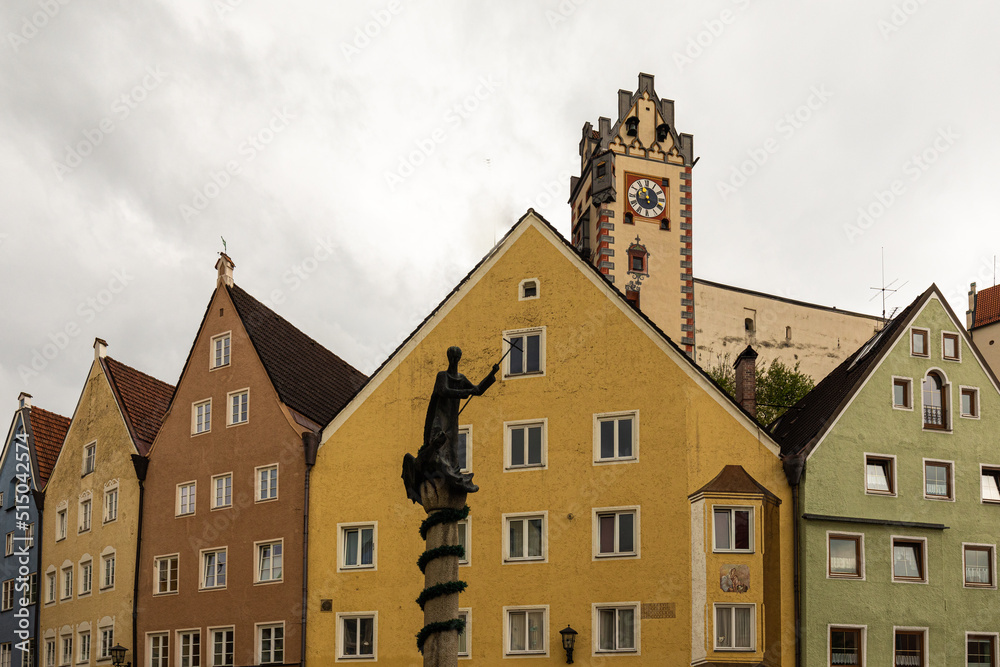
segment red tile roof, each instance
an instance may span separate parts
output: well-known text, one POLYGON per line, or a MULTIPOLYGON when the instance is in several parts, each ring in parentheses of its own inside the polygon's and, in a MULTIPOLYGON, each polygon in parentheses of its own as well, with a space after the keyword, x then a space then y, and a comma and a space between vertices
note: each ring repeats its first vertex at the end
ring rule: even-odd
POLYGON ((130 367, 110 357, 104 357, 102 361, 105 371, 122 411, 138 452, 142 455, 146 455, 161 425, 174 391, 173 386, 130 367))
POLYGON ((971 329, 1000 321, 1000 285, 977 291, 975 297, 974 320, 971 329))
POLYGON ((37 407, 31 407, 29 414, 30 431, 33 435, 35 451, 39 472, 38 489, 44 487, 57 459, 70 425, 71 419, 37 407))

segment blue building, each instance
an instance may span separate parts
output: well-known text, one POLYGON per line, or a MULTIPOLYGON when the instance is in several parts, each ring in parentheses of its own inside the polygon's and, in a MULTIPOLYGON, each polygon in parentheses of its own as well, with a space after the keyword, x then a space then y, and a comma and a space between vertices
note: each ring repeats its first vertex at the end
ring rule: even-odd
POLYGON ((41 492, 55 462, 70 425, 70 419, 31 405, 31 395, 22 392, 17 400, 19 404, 0 454, 0 533, 4 540, 4 555, 0 563, 0 581, 3 587, 0 602, 0 667, 37 667, 39 663, 37 655, 39 578, 41 514, 41 492))

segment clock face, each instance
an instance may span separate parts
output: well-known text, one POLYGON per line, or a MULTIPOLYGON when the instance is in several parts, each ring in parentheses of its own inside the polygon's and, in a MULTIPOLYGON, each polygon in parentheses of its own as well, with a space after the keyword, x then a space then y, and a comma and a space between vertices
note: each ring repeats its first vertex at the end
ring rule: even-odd
POLYGON ((633 210, 638 214, 645 217, 657 217, 664 211, 666 201, 664 193, 660 185, 649 179, 639 178, 632 183, 628 190, 628 199, 633 210))

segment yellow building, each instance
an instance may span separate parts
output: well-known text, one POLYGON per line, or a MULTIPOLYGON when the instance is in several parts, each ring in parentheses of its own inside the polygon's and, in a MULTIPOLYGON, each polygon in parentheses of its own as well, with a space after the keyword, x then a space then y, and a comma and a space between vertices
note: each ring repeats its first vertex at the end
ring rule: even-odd
POLYGON ((145 474, 145 455, 157 432, 173 392, 173 387, 106 356, 106 342, 96 339, 94 359, 61 450, 44 489, 45 497, 42 537, 40 643, 42 666, 110 664, 110 650, 117 642, 127 647, 135 647, 133 612, 137 539, 140 531, 141 481, 145 474))
POLYGON ((469 497, 471 516, 460 528, 467 554, 459 576, 470 585, 459 601, 468 624, 460 646, 473 665, 497 665, 516 657, 540 664, 565 664, 559 631, 570 625, 577 631, 575 664, 667 665, 794 664, 792 501, 775 444, 753 420, 546 222, 530 211, 390 357, 324 431, 310 483, 307 660, 314 665, 359 658, 391 665, 420 665, 414 637, 424 623, 415 599, 424 585, 415 560, 425 547, 417 531, 424 511, 407 501, 400 475, 403 453, 415 453, 421 444, 427 403, 437 372, 446 368, 445 349, 458 344, 465 354, 459 370, 477 383, 515 340, 524 353, 505 357, 499 381, 461 413, 465 464, 481 488, 469 497))

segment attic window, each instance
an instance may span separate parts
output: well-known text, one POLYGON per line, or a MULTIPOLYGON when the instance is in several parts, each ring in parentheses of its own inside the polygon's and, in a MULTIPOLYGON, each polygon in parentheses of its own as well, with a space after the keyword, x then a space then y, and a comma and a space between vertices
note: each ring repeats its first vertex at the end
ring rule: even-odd
POLYGON ((606 161, 602 161, 597 165, 596 174, 598 178, 604 177, 606 173, 606 161))
POLYGON ((519 300, 530 300, 539 298, 539 283, 538 279, 533 278, 522 280, 519 286, 519 300))
POLYGON ((745 331, 747 335, 755 335, 755 326, 753 318, 745 318, 745 331))

